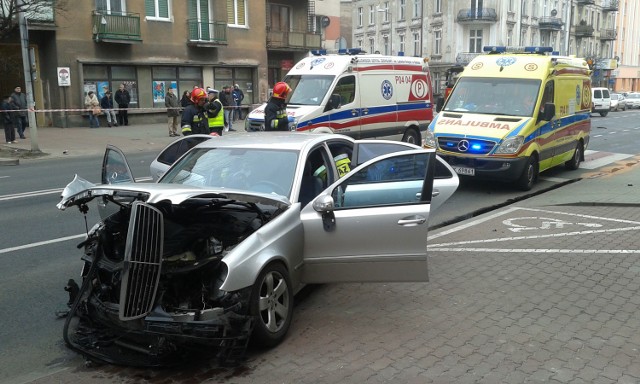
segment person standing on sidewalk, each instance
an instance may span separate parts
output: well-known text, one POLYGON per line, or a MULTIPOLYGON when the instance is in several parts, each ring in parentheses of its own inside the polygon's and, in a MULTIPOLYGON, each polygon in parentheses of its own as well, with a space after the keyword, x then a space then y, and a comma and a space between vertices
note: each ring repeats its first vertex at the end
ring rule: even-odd
POLYGON ((208 91, 208 96, 209 98, 207 104, 205 104, 205 108, 207 117, 208 125, 210 133, 215 133, 221 136, 223 132, 224 126, 224 116, 223 107, 221 102, 218 97, 219 92, 213 88, 208 91))
POLYGON ((115 94, 115 101, 117 104, 119 109, 118 114, 118 123, 121 125, 128 126, 128 111, 129 105, 131 101, 131 97, 130 94, 126 88, 124 83, 121 83, 118 89, 115 94))
POLYGON ((165 99, 165 106, 167 109, 168 123, 169 137, 180 136, 177 132, 180 118, 179 103, 177 96, 174 92, 174 88, 169 87, 165 99))
POLYGON ((16 112, 14 112, 18 107, 14 104, 11 96, 5 96, 0 104, 0 122, 2 122, 4 128, 6 143, 8 144, 15 143, 16 138, 15 135, 15 128, 16 112))
POLYGON ((232 94, 235 104, 235 108, 233 114, 233 121, 242 120, 242 115, 241 104, 244 98, 244 94, 242 90, 240 89, 238 84, 235 84, 233 89, 232 94))
POLYGON ((233 110, 235 107, 235 103, 232 96, 231 91, 231 86, 225 85, 220 96, 220 100, 224 108, 225 131, 236 131, 233 129, 232 122, 233 110))
POLYGON ((196 88, 191 92, 191 98, 192 104, 186 107, 182 114, 181 129, 183 135, 186 136, 193 134, 208 134, 209 132, 208 124, 204 106, 207 100, 207 95, 204 89, 196 88))
POLYGON ((116 118, 116 113, 114 107, 112 96, 112 92, 108 89, 100 101, 100 105, 102 109, 106 116, 108 127, 115 126, 119 126, 116 118))
POLYGON ((99 128, 100 125, 98 117, 101 112, 100 109, 100 103, 97 97, 93 91, 89 91, 85 98, 84 105, 88 109, 90 128, 99 128))
POLYGON ((21 92, 21 86, 16 86, 13 93, 11 95, 13 102, 21 111, 16 112, 17 116, 15 123, 20 138, 25 139, 24 133, 28 125, 27 102, 25 94, 21 92))

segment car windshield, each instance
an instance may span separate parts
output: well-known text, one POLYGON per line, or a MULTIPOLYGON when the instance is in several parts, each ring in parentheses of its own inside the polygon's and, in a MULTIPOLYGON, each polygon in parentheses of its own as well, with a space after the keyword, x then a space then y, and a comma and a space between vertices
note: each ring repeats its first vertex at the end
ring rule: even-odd
POLYGON ((321 105, 329 89, 335 78, 333 75, 293 75, 285 78, 284 81, 290 86, 292 90, 289 94, 287 101, 288 105, 321 105))
POLYGON ((540 87, 541 81, 534 79, 490 78, 479 78, 461 77, 448 99, 443 111, 454 112, 469 112, 496 115, 533 116, 535 106, 540 87))
POLYGON ((298 155, 297 151, 255 148, 197 148, 190 152, 170 169, 158 183, 178 184, 202 187, 227 188, 266 193, 274 193, 289 198, 293 182, 298 155))

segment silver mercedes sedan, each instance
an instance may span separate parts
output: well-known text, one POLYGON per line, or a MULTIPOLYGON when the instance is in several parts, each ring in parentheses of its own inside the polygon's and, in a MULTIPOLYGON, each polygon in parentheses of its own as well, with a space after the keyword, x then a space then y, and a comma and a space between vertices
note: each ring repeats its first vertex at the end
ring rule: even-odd
POLYGON ((412 282, 428 280, 426 247, 429 213, 453 194, 459 184, 455 172, 431 150, 401 142, 378 140, 357 140, 341 135, 280 132, 260 132, 224 136, 202 141, 174 162, 156 183, 135 183, 124 154, 117 148, 108 146, 103 161, 101 186, 77 177, 65 188, 58 209, 76 206, 85 214, 94 199, 102 220, 92 227, 79 247, 83 248, 81 282, 69 281, 70 308, 63 334, 67 344, 91 359, 128 365, 157 366, 172 364, 185 355, 184 348, 198 345, 216 349, 222 361, 241 357, 249 340, 263 346, 274 346, 284 339, 292 320, 294 294, 308 283, 349 282, 412 282))

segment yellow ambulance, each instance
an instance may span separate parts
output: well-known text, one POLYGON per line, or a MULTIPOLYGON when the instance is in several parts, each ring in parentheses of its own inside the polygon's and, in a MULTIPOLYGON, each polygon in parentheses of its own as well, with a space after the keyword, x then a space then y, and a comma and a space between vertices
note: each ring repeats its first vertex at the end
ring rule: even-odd
POLYGON ((484 47, 485 54, 479 55, 470 62, 458 79, 443 108, 430 124, 425 136, 424 146, 437 149, 439 155, 451 165, 459 175, 512 182, 521 189, 530 190, 537 179, 539 173, 552 167, 563 164, 569 169, 577 169, 587 147, 591 128, 591 90, 590 69, 584 59, 554 55, 551 47, 526 47, 519 49, 503 47, 484 47))

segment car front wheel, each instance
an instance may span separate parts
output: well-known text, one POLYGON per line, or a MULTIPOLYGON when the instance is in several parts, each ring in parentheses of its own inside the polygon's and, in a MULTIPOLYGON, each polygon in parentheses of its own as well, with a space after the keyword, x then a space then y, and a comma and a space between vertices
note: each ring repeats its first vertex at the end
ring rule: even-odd
POLYGON ((255 317, 255 324, 252 336, 252 342, 257 345, 271 347, 280 343, 285 337, 290 326, 293 313, 293 294, 289 275, 285 267, 279 263, 272 263, 265 267, 258 277, 254 284, 251 296, 250 305, 251 314, 255 317))
POLYGON ((571 170, 577 170, 582 159, 583 155, 583 147, 582 142, 577 142, 577 146, 571 159, 565 162, 565 165, 566 169, 571 170))
POLYGON ((420 145, 420 134, 418 130, 414 128, 408 128, 404 134, 402 140, 403 142, 412 143, 410 144, 420 145))
POLYGON ((536 155, 532 154, 528 159, 525 167, 520 177, 516 182, 516 185, 520 190, 527 191, 531 190, 534 184, 537 179, 538 173, 538 161, 536 155))

